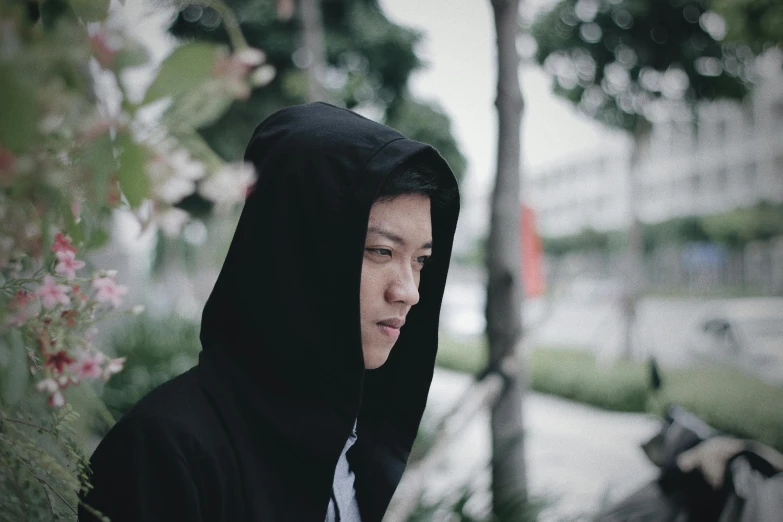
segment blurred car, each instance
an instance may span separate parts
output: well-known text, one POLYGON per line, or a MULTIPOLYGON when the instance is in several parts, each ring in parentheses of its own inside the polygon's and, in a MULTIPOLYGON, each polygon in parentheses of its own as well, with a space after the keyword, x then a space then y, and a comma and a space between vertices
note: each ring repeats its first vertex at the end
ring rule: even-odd
POLYGON ((686 348, 692 357, 698 361, 719 363, 738 367, 767 381, 783 385, 783 298, 753 298, 728 300, 708 305, 703 312, 699 314, 687 337, 686 348))

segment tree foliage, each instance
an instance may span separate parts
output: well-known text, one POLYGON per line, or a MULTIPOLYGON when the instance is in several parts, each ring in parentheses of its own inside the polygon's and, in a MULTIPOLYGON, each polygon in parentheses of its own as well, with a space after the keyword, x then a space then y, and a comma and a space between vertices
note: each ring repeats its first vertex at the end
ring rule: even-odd
POLYGON ((774 45, 783 47, 783 4, 778 0, 711 0, 711 6, 728 21, 727 40, 745 43, 758 53, 763 51, 774 45))
MULTIPOLYGON (((320 2, 326 39, 327 68, 321 81, 333 102, 349 108, 380 114, 387 124, 400 130, 415 139, 424 138, 440 150, 460 180, 464 172, 465 162, 449 129, 448 117, 432 105, 412 99, 406 88, 411 73, 422 65, 414 49, 421 38, 421 33, 395 24, 388 20, 375 0, 324 0, 320 2), (426 119, 427 114, 436 120, 426 119)), ((295 16, 291 18, 280 17, 273 2, 266 0, 233 0, 227 3, 237 15, 243 33, 251 45, 265 50, 268 62, 275 67, 277 74, 261 94, 253 93, 248 99, 235 102, 220 120, 201 129, 201 134, 223 158, 241 158, 248 138, 257 124, 278 108, 306 102, 307 81, 304 69, 311 59, 301 45, 299 20, 295 16)), ((227 36, 219 14, 209 7, 190 5, 181 10, 171 28, 172 34, 181 38, 216 41, 225 41, 227 36)))
POLYGON ((748 84, 752 79, 752 65, 754 54, 749 46, 739 43, 723 44, 727 29, 725 18, 707 8, 705 0, 561 0, 553 9, 538 18, 532 26, 532 33, 537 43, 536 60, 554 75, 554 91, 577 105, 583 112, 613 127, 634 131, 638 128, 638 117, 650 119, 650 110, 667 103, 690 103, 721 98, 740 99, 748 92, 748 84))
POLYGON ((194 190, 223 209, 242 202, 255 175, 247 165, 226 165, 198 136, 194 130, 258 84, 256 73, 269 71, 259 50, 248 48, 239 32, 231 32, 233 53, 224 45, 199 43, 182 45, 164 62, 142 102, 127 96, 125 71, 148 62, 147 52, 110 15, 109 0, 48 0, 44 3, 13 0, 0 2, 0 260, 0 520, 76 520, 79 491, 89 487, 85 444, 92 419, 111 419, 90 385, 101 385, 122 369, 124 358, 108 359, 96 334, 96 322, 116 316, 126 287, 115 281, 116 271, 95 268, 83 254, 108 242, 112 214, 120 209, 137 217, 141 227, 158 226, 175 236, 189 216, 175 205, 194 190), (140 116, 158 102, 159 119, 140 116))

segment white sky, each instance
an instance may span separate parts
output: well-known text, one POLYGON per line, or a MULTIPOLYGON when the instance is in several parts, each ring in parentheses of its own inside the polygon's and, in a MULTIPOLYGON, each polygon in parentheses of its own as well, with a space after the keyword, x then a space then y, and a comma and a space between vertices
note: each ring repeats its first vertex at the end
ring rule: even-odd
MULTIPOLYGON (((486 200, 494 177, 496 138, 496 115, 494 103, 496 73, 494 24, 489 0, 379 0, 381 7, 392 21, 422 31, 423 37, 417 51, 427 66, 412 76, 410 84, 411 91, 420 98, 435 102, 451 117, 453 130, 462 151, 468 159, 468 171, 463 193, 464 211, 462 221, 468 221, 465 233, 470 236, 485 228, 487 215, 486 200)), ((612 131, 582 115, 568 102, 552 95, 550 78, 534 63, 521 67, 520 76, 525 102, 522 135, 522 161, 525 169, 621 149, 628 141, 620 132, 612 131)), ((130 1, 123 10, 133 27, 136 36, 152 47, 155 58, 161 59, 171 46, 160 28, 166 17, 158 8, 154 17, 143 19, 142 12, 148 9, 149 3, 130 1)), ((544 6, 553 4, 553 0, 522 0, 526 12, 532 12, 544 6)), ((140 73, 133 83, 144 84, 144 73, 140 73)))
MULTIPOLYGON (((494 175, 496 147, 496 115, 494 103, 496 75, 496 57, 494 23, 489 0, 381 0, 380 4, 390 19, 397 23, 420 30, 425 34, 418 53, 429 65, 411 78, 411 91, 420 97, 437 102, 451 117, 456 137, 469 162, 467 190, 480 197, 488 192, 494 175)), ((568 158, 589 156, 597 152, 621 148, 626 141, 620 133, 611 131, 577 112, 568 101, 557 98, 551 91, 551 80, 536 64, 528 64, 521 69, 520 75, 525 103, 522 134, 522 160, 526 167, 562 162, 568 158)), ((527 8, 532 11, 552 3, 552 0, 527 0, 527 8)))

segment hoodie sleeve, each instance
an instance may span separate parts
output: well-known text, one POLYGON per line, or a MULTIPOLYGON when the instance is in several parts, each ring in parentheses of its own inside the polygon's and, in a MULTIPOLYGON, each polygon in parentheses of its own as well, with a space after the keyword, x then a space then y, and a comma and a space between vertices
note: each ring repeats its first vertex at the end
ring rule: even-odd
POLYGON ((181 520, 200 521, 205 519, 200 500, 204 491, 203 476, 194 466, 200 459, 196 453, 197 447, 190 437, 162 424, 159 419, 134 418, 117 424, 100 444, 91 460, 92 475, 91 480, 93 487, 82 499, 79 509, 79 521, 90 522, 100 520, 92 511, 96 510, 113 522, 181 520))

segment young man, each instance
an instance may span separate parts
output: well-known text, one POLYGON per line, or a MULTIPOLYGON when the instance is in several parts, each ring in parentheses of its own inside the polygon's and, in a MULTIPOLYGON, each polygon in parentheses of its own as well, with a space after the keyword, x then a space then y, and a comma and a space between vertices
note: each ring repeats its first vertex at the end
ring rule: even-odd
MULTIPOLYGON (((223 267, 203 313, 201 335, 203 349, 198 366, 153 391, 119 421, 92 456, 93 489, 83 501, 115 522, 134 520, 380 522, 402 474, 421 419, 434 369, 439 314, 459 207, 456 182, 446 162, 432 148, 348 111, 320 103, 283 109, 268 118, 256 130, 245 155, 260 174, 255 189, 248 198, 223 267)), ((91 520, 86 507, 81 509, 81 520, 91 520)))

